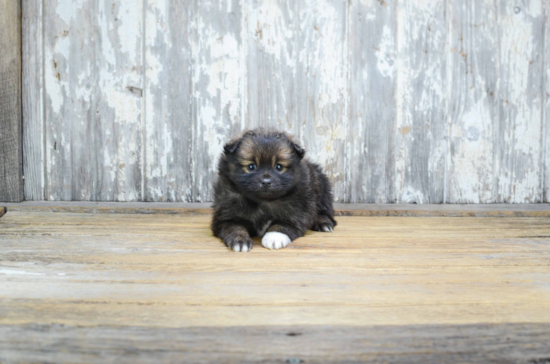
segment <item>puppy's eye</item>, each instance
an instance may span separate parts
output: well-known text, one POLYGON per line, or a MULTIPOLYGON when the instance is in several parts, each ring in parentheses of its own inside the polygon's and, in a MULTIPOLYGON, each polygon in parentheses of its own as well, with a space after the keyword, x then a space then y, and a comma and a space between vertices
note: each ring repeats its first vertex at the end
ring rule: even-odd
POLYGON ((281 171, 283 170, 283 166, 280 164, 276 164, 275 168, 276 168, 277 171, 281 171))
POLYGON ((256 170, 256 165, 254 164, 250 164, 248 167, 248 169, 252 171, 256 170))

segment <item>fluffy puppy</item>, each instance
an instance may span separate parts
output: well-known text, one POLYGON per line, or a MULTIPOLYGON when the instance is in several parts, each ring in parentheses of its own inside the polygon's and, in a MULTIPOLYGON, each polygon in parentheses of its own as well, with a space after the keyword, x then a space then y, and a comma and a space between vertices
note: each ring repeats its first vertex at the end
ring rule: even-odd
POLYGON ((305 150, 284 133, 259 129, 247 132, 226 144, 218 166, 218 178, 214 187, 214 213, 211 227, 214 235, 220 238, 231 249, 237 252, 247 252, 253 248, 252 236, 262 237, 262 245, 269 249, 281 249, 303 235, 308 229, 325 232, 332 232, 335 224, 330 183, 319 166, 304 159, 305 150))

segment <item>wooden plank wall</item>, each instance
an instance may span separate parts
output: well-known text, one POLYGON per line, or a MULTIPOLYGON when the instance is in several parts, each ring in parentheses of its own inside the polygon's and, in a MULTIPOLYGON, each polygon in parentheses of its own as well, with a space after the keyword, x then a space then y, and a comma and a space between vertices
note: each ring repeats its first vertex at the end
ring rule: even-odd
POLYGON ((11 0, 0 0, 0 201, 20 202, 23 198, 22 159, 22 141, 21 68, 21 7, 19 2, 11 0))
POLYGON ((550 200, 550 49, 549 0, 484 1, 426 0, 410 2, 391 0, 223 0, 214 2, 191 0, 51 0, 23 0, 25 157, 26 200, 159 201, 210 202, 216 162, 225 141, 233 134, 254 126, 274 126, 293 133, 307 149, 310 158, 324 166, 334 186, 337 202, 399 203, 536 203, 550 200))

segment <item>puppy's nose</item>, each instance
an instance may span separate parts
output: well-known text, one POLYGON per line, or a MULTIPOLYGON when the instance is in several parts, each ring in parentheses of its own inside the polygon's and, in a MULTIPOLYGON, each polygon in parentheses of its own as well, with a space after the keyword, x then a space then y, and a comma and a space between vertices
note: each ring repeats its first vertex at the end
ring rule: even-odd
POLYGON ((269 178, 264 178, 263 180, 262 178, 261 185, 263 187, 270 187, 271 185, 271 179, 269 178))

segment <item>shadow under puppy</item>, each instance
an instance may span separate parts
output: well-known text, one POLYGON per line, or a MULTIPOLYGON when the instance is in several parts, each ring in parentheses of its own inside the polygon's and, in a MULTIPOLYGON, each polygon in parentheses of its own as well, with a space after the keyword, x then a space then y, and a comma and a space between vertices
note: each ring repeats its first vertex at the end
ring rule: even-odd
POLYGON ((319 166, 304 159, 305 150, 298 145, 285 133, 260 129, 256 129, 247 132, 226 144, 218 166, 218 178, 214 187, 214 213, 211 227, 214 235, 220 238, 230 248, 237 252, 246 252, 253 248, 252 236, 262 237, 262 246, 271 249, 282 249, 304 234, 308 229, 325 232, 332 232, 337 223, 334 219, 333 200, 329 181, 319 166))

